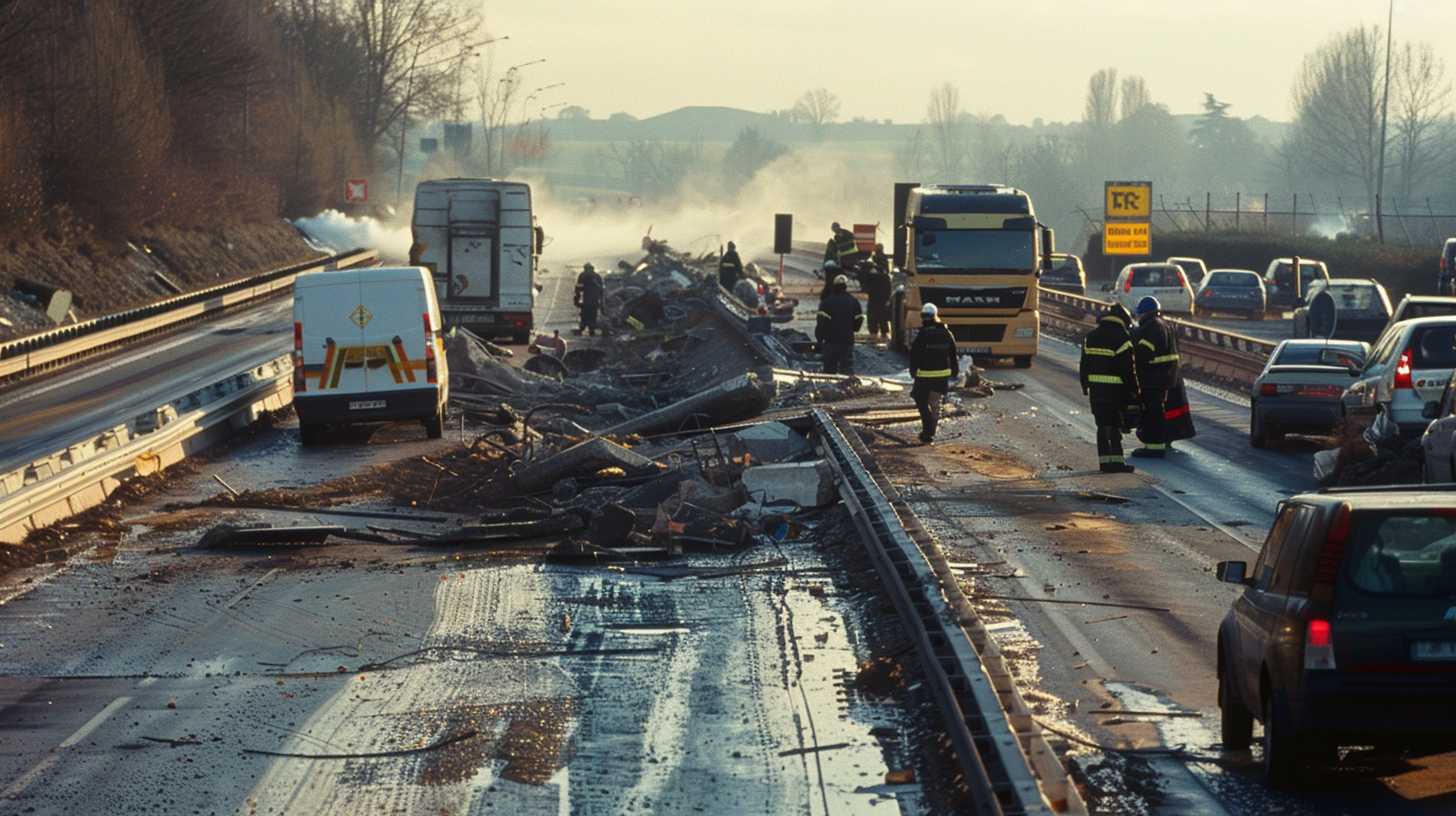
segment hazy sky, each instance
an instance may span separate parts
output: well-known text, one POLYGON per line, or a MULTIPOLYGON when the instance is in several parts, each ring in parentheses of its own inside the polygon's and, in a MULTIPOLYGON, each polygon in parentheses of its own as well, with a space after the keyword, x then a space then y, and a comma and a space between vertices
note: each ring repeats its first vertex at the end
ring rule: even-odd
MULTIPOLYGON (((547 63, 526 68, 526 90, 563 80, 567 86, 543 93, 542 101, 581 104, 599 118, 620 110, 644 117, 686 105, 724 105, 761 111, 789 107, 803 90, 824 85, 843 99, 843 115, 921 122, 931 87, 948 79, 961 87, 963 107, 975 113, 1001 113, 1014 122, 1080 119, 1086 79, 1096 69, 1107 66, 1146 77, 1154 99, 1177 113, 1197 112, 1206 90, 1233 104, 1234 115, 1289 119, 1291 83, 1302 56, 1334 32, 1363 23, 1384 23, 1387 0, 833 0, 529 0, 485 3, 489 30, 511 38, 494 46, 500 67, 546 56, 547 63)), ((1396 0, 1395 37, 1447 41, 1456 33, 1456 0, 1396 0)), ((1456 75, 1456 53, 1448 71, 1456 75)))

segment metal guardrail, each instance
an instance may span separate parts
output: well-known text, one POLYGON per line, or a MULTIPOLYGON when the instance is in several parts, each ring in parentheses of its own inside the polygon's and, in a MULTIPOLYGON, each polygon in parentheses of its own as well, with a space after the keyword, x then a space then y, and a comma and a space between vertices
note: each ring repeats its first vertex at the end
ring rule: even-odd
POLYGON ((858 437, 843 420, 817 408, 812 413, 816 434, 840 490, 887 590, 916 647, 928 685, 942 713, 975 814, 1013 814, 1086 813, 1086 806, 1024 704, 1001 654, 958 585, 954 573, 935 542, 878 468, 858 437))
POLYGON ((18 543, 30 532, 99 504, 128 477, 159 472, 230 432, 253 422, 262 412, 282 409, 292 402, 292 368, 290 355, 282 355, 192 391, 77 444, 0 475, 0 543, 18 543))
POLYGON ((317 270, 358 266, 377 262, 379 254, 375 250, 358 249, 289 266, 138 307, 0 343, 0 383, 53 369, 98 352, 251 302, 289 290, 298 275, 317 270))
MULTIPOLYGON (((1219 383, 1249 387, 1263 369, 1277 344, 1272 342, 1175 318, 1165 318, 1179 338, 1179 349, 1185 371, 1219 383)), ((1112 304, 1108 301, 1047 289, 1039 289, 1042 321, 1078 336, 1096 325, 1099 314, 1112 304)))

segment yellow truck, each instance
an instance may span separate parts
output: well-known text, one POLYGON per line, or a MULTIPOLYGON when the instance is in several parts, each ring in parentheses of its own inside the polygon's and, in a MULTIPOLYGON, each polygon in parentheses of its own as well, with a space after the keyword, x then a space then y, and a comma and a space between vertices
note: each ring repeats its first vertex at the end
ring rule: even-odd
POLYGON ((921 323, 919 313, 925 303, 934 303, 961 351, 977 358, 1010 358, 1018 368, 1028 368, 1039 347, 1038 277, 1051 266, 1054 247, 1053 230, 1037 221, 1029 194, 1004 185, 925 185, 904 183, 895 185, 896 264, 904 273, 904 284, 896 291, 892 310, 893 336, 898 347, 907 348, 921 323))

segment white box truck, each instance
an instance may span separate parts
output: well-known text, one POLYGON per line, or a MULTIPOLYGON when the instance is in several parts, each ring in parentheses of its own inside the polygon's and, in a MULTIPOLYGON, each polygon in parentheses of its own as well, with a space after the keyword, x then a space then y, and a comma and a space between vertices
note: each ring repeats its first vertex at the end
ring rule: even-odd
POLYGON ((323 426, 366 422, 416 420, 423 422, 429 438, 441 438, 448 399, 449 375, 440 328, 442 320, 434 286, 427 270, 420 267, 384 267, 321 271, 299 275, 294 285, 293 404, 299 420, 302 444, 314 445, 323 426))
POLYGON ((413 212, 410 263, 428 269, 434 281, 447 326, 463 326, 485 337, 510 336, 516 344, 528 341, 532 328, 536 270, 543 237, 533 214, 530 185, 504 180, 454 178, 425 181, 417 185, 413 212))

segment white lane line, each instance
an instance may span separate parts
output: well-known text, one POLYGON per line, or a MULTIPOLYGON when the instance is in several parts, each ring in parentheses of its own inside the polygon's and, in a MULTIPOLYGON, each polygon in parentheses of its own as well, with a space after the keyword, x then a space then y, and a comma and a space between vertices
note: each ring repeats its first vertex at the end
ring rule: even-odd
POLYGON ((1239 534, 1234 530, 1217 521, 1159 484, 1149 482, 1153 489, 1218 530, 1254 552, 1258 553, 1262 546, 1262 542, 1254 542, 1239 534))
MULTIPOLYGON (((59 744, 57 751, 69 748, 82 741, 134 698, 130 696, 123 696, 115 699, 68 737, 59 744)), ((59 761, 60 753, 52 752, 4 790, 0 792, 0 799, 12 799, 19 795, 59 761)))
POLYGON ((241 591, 223 605, 222 609, 229 609, 241 601, 256 588, 264 582, 268 580, 276 574, 282 571, 282 567, 275 567, 267 572, 256 581, 241 591))

